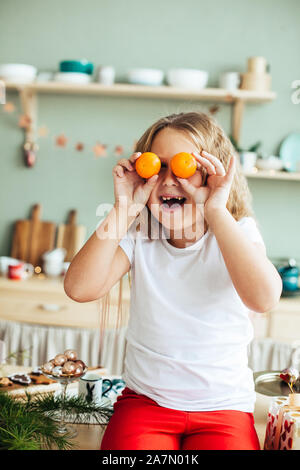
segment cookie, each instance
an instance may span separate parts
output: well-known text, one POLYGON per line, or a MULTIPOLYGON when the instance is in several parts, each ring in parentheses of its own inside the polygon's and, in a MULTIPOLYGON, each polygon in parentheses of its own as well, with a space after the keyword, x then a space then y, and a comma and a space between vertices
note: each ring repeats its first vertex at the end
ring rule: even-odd
POLYGON ((7 377, 2 377, 4 378, 0 378, 0 387, 5 387, 14 385, 13 384, 13 382, 7 377))
POLYGON ((9 376, 9 378, 12 382, 17 384, 20 385, 29 385, 31 382, 31 378, 26 374, 16 374, 9 376))
POLYGON ((37 385, 45 385, 53 383, 57 382, 56 381, 51 379, 47 377, 42 374, 43 375, 36 375, 30 374, 31 376, 32 383, 36 384, 37 385))

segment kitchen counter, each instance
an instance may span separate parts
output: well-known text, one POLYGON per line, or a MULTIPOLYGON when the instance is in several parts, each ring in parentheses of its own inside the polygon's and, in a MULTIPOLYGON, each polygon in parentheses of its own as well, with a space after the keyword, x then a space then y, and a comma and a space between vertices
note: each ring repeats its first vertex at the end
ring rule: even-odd
MULTIPOLYGON (((20 281, 11 280, 0 276, 0 319, 6 320, 52 326, 66 326, 82 328, 100 328, 100 316, 102 301, 101 299, 91 302, 81 303, 73 301, 64 293, 63 278, 48 278, 43 275, 34 275, 31 279, 20 281)), ((253 321, 256 337, 270 337, 280 341, 294 341, 300 339, 300 306, 300 296, 292 298, 281 298, 279 303, 272 311, 263 314, 250 312, 253 321)), ((115 326, 116 319, 119 291, 118 282, 111 291, 111 305, 110 326, 115 326)), ((130 300, 130 292, 128 279, 125 275, 123 279, 123 301, 124 323, 128 319, 130 300)))
POLYGON ((122 317, 117 331, 119 284, 115 285, 111 291, 111 306, 107 326, 101 334, 101 324, 102 300, 84 303, 75 302, 64 293, 63 278, 54 279, 43 276, 35 275, 30 280, 16 281, 0 277, 0 340, 5 342, 7 354, 25 351, 25 355, 18 357, 17 363, 24 366, 29 365, 37 366, 45 362, 59 351, 75 348, 86 364, 94 364, 105 363, 110 374, 120 374, 123 369, 124 353, 126 345, 125 335, 129 312, 129 302, 130 294, 128 278, 124 276, 124 291, 122 307, 122 317))
MULTIPOLYGON (((30 349, 31 358, 17 363, 25 365, 30 364, 38 365, 46 361, 51 353, 73 347, 79 349, 81 354, 88 363, 104 363, 110 373, 118 375, 122 372, 126 345, 126 329, 129 315, 130 295, 128 276, 124 277, 122 312, 120 327, 116 332, 119 290, 118 282, 113 288, 110 294, 111 306, 108 324, 102 342, 104 352, 101 359, 100 349, 100 328, 101 322, 102 300, 84 303, 79 303, 72 300, 66 295, 64 291, 62 278, 55 279, 47 278, 36 275, 27 281, 14 281, 0 276, 0 339, 6 343, 8 353, 30 349)), ((264 314, 249 312, 254 326, 254 337, 249 354, 250 367, 255 371, 265 369, 283 369, 289 364, 293 349, 300 338, 300 297, 294 298, 282 298, 277 306, 270 312, 264 314)))
MULTIPOLYGON (((32 323, 41 325, 99 329, 100 325, 100 316, 102 303, 101 299, 91 302, 82 303, 76 302, 69 298, 64 291, 63 282, 63 278, 47 278, 43 275, 42 277, 35 275, 31 279, 18 281, 9 279, 4 277, 0 277, 0 319, 18 322, 32 323)), ((111 292, 111 303, 112 305, 109 326, 113 327, 116 323, 119 289, 116 283, 111 292)), ((128 282, 124 277, 123 304, 123 309, 128 315, 129 310, 130 294, 128 282)))

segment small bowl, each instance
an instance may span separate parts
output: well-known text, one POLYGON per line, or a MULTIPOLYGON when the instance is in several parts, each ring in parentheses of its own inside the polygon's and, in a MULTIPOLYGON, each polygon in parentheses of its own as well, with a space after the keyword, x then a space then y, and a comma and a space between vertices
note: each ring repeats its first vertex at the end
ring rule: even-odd
POLYGON ((59 68, 60 72, 67 72, 84 73, 92 76, 94 67, 92 63, 84 59, 82 60, 65 60, 60 62, 59 64, 59 68))
POLYGON ((271 156, 265 159, 257 159, 256 163, 256 167, 261 170, 282 170, 284 166, 284 165, 282 161, 279 157, 273 156, 271 156))
POLYGON ((172 69, 167 72, 167 81, 170 86, 181 88, 199 90, 205 88, 207 84, 208 80, 208 73, 209 72, 195 69, 172 69))
POLYGON ((44 252, 42 256, 43 260, 48 261, 58 261, 63 262, 64 259, 66 255, 67 251, 65 248, 61 247, 60 247, 58 248, 57 248, 44 252))
POLYGON ((37 68, 33 66, 26 64, 0 64, 0 78, 10 82, 16 82, 29 83, 35 80, 37 72, 37 68))
POLYGON ((164 76, 164 72, 160 70, 154 69, 132 69, 127 72, 127 76, 128 82, 132 84, 136 84, 154 86, 158 86, 162 84, 164 76))

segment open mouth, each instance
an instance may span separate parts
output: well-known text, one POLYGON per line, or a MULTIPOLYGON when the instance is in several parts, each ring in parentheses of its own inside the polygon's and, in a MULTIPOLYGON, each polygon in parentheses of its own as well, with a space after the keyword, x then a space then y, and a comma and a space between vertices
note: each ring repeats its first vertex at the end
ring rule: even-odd
POLYGON ((159 198, 162 204, 161 205, 162 209, 169 211, 171 210, 172 211, 181 208, 184 204, 186 200, 186 198, 181 196, 168 197, 166 196, 162 196, 159 198))

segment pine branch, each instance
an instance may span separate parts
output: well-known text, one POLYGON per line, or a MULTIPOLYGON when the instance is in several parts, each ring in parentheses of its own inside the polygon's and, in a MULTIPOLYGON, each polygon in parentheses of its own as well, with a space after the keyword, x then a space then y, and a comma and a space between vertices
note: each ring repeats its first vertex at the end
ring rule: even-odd
POLYGON ((72 423, 87 423, 95 421, 101 425, 106 425, 112 415, 113 411, 112 409, 97 404, 92 402, 88 403, 83 396, 74 396, 68 397, 64 400, 61 396, 57 396, 52 394, 39 394, 35 395, 33 400, 27 393, 27 401, 24 403, 28 410, 33 411, 38 411, 42 413, 47 413, 48 416, 56 417, 58 410, 64 410, 65 414, 72 423))
POLYGON ((68 397, 64 400, 61 396, 55 396, 52 394, 39 394, 32 396, 28 393, 24 399, 17 399, 4 392, 0 392, 0 450, 28 450, 57 448, 61 450, 74 448, 74 444, 68 435, 62 435, 58 433, 59 422, 55 419, 63 408, 66 416, 74 423, 79 423, 83 422, 87 423, 95 421, 99 424, 103 425, 107 424, 114 410, 92 403, 87 403, 83 397, 68 397))

